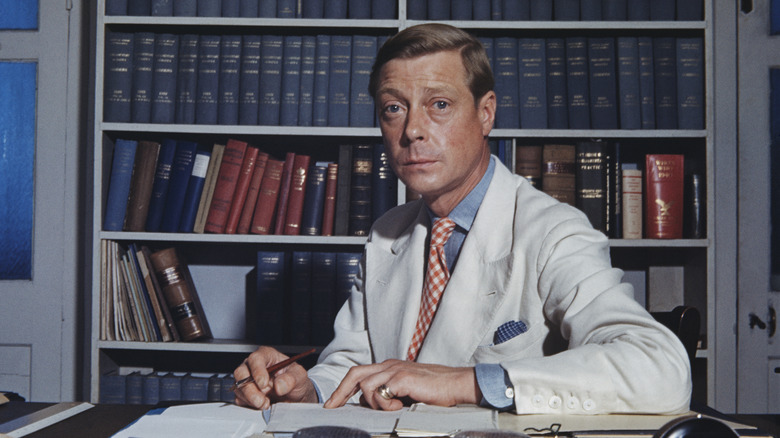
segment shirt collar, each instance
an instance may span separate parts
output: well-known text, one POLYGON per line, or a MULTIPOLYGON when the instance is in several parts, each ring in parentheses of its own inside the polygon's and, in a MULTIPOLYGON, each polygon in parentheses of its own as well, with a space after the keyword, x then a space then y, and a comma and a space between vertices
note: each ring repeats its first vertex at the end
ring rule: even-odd
MULTIPOLYGON (((495 167, 495 163, 491 156, 487 170, 479 182, 463 200, 452 210, 448 216, 457 226, 466 231, 470 230, 477 212, 486 193, 493 175, 495 167)), ((432 224, 438 217, 426 206, 432 224)))

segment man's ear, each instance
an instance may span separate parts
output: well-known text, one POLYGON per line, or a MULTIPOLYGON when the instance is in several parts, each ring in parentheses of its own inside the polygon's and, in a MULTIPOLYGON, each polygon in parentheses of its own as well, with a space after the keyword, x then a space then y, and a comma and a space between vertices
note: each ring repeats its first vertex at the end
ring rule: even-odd
POLYGON ((483 136, 487 137, 492 130, 495 119, 497 105, 495 92, 491 90, 482 96, 479 100, 477 108, 483 131, 483 136))

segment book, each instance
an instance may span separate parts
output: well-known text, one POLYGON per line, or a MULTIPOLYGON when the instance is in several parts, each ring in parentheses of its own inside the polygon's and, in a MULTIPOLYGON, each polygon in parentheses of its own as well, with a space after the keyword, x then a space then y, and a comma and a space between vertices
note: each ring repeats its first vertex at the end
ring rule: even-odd
POLYGON ((300 81, 302 54, 302 36, 288 35, 284 36, 282 66, 281 91, 280 114, 279 124, 286 126, 298 126, 298 115, 300 100, 300 81))
POLYGON ((277 0, 277 18, 296 18, 297 12, 297 0, 277 0))
POLYGON ((349 126, 349 109, 351 70, 352 36, 347 36, 335 35, 331 37, 329 65, 328 111, 328 126, 349 126))
POLYGON ((274 230, 273 234, 278 235, 283 235, 284 233, 290 190, 293 176, 293 169, 295 165, 295 152, 286 152, 284 163, 282 170, 280 183, 278 192, 278 196, 274 221, 274 230))
POLYGON ((269 18, 276 18, 276 0, 259 0, 258 7, 258 17, 269 18))
POLYGON ((542 190, 546 193, 559 201, 567 203, 571 205, 575 205, 576 193, 575 173, 576 161, 576 153, 574 145, 564 144, 544 144, 542 151, 542 190))
POLYGON ((318 251, 312 253, 311 281, 311 345, 327 345, 333 338, 333 325, 336 313, 336 274, 337 254, 333 252, 322 252, 318 251))
POLYGON ((266 164, 266 168, 261 183, 250 229, 250 232, 263 235, 272 234, 275 214, 275 209, 278 199, 284 165, 284 161, 269 158, 266 164))
POLYGON ((216 402, 221 401, 222 393, 222 378, 218 373, 208 377, 207 400, 216 402))
POLYGON ((151 0, 127 0, 127 15, 136 16, 149 16, 151 13, 151 0))
POLYGON ((354 19, 367 19, 371 18, 371 8, 372 0, 348 0, 347 11, 347 18, 354 19))
POLYGON ((159 374, 153 372, 148 374, 144 375, 143 382, 143 394, 142 403, 149 405, 155 405, 159 403, 160 383, 160 378, 159 374))
POLYGON ((153 316, 160 333, 160 340, 165 342, 177 340, 178 335, 173 332, 170 320, 170 314, 166 312, 167 308, 159 290, 159 286, 153 273, 150 262, 148 258, 148 248, 140 247, 139 249, 134 243, 130 246, 134 252, 137 262, 139 277, 144 284, 147 295, 148 293, 149 302, 153 312, 153 316))
POLYGON ((327 163, 316 163, 310 167, 308 172, 307 183, 301 219, 300 235, 317 236, 322 234, 323 212, 325 197, 326 180, 328 170, 327 163))
POLYGON ((289 302, 286 306, 289 310, 289 318, 285 321, 288 325, 286 343, 292 345, 311 345, 312 311, 312 255, 312 251, 292 251, 290 274, 289 302))
POLYGON ((397 17, 396 11, 397 3, 389 1, 381 0, 371 0, 371 18, 376 19, 393 19, 397 17))
POLYGON ((676 126, 680 129, 704 129, 704 86, 703 41, 702 37, 676 37, 676 46, 677 106, 678 122, 676 126))
POLYGON ((236 231, 237 234, 245 234, 249 233, 253 216, 256 206, 261 185, 269 155, 265 152, 259 151, 256 160, 251 180, 250 180, 246 195, 246 199, 243 206, 236 231))
POLYGON ((259 16, 259 4, 257 0, 239 0, 239 17, 249 17, 254 18, 259 16))
POLYGON ((312 117, 312 126, 327 126, 328 120, 328 92, 330 73, 330 35, 317 35, 316 39, 314 83, 312 117))
POLYGON ((606 3, 606 0, 580 0, 580 21, 599 21, 603 20, 603 12, 602 7, 603 3, 606 3))
POLYGON ((130 266, 134 285, 138 293, 145 322, 149 328, 149 339, 152 341, 163 341, 163 331, 165 325, 160 325, 160 318, 162 315, 155 291, 148 288, 144 275, 145 269, 142 268, 139 256, 139 251, 135 243, 130 243, 126 255, 130 266))
POLYGON ((284 37, 277 35, 263 35, 261 54, 260 77, 260 92, 259 125, 279 125, 281 99, 283 50, 283 45, 284 37))
POLYGON ((520 127, 520 108, 519 104, 520 94, 518 74, 518 39, 513 37, 498 37, 494 39, 495 62, 495 81, 496 103, 495 127, 499 129, 515 129, 520 127))
POLYGON ((334 220, 334 235, 345 236, 349 234, 349 223, 351 180, 353 166, 352 159, 352 150, 353 146, 350 144, 341 144, 339 147, 338 165, 336 205, 334 220))
POLYGON ((157 161, 160 149, 160 144, 156 142, 143 140, 138 142, 136 152, 132 173, 130 189, 127 202, 126 213, 123 228, 124 231, 144 231, 147 219, 157 161))
POLYGON ((334 235, 334 226, 339 169, 339 163, 328 163, 327 168, 325 188, 325 195, 322 210, 322 221, 321 236, 330 236, 334 235))
POLYGON ((114 148, 111 171, 105 207, 103 229, 105 231, 121 231, 123 228, 131 185, 132 175, 138 143, 133 140, 117 139, 114 148))
POLYGON ((178 401, 181 400, 181 388, 183 373, 177 373, 170 372, 160 375, 160 387, 159 398, 160 402, 178 401))
POLYGON ((548 0, 530 0, 530 6, 529 4, 530 14, 530 19, 533 21, 553 21, 553 2, 548 0))
POLYGON ((655 21, 671 21, 675 20, 676 10, 676 0, 652 0, 650 3, 650 20, 655 21))
POLYGON ((530 20, 530 0, 502 0, 502 19, 506 21, 526 21, 530 20))
POLYGON ((246 146, 239 172, 236 178, 235 185, 229 207, 227 218, 223 232, 226 234, 235 234, 237 230, 239 221, 248 196, 249 186, 252 180, 259 152, 258 148, 251 146, 246 146))
POLYGON ((411 1, 407 3, 407 18, 413 20, 423 20, 427 19, 427 1, 411 1))
POLYGON ((347 300, 351 294, 355 279, 359 273, 362 254, 350 252, 338 252, 336 256, 336 302, 335 309, 336 313, 347 300))
POLYGON ((240 176, 245 154, 248 146, 246 142, 233 139, 229 139, 225 147, 218 174, 204 229, 208 233, 224 233, 239 176, 240 176))
POLYGON ((237 125, 239 120, 240 77, 242 45, 242 35, 221 35, 220 46, 220 54, 218 76, 217 117, 217 123, 223 125, 237 125))
POLYGON ((173 12, 174 16, 186 16, 193 17, 197 15, 197 0, 178 0, 173 3, 173 12))
POLYGON ((138 371, 126 374, 126 396, 125 403, 137 405, 143 403, 143 381, 144 377, 138 371))
POLYGON ((702 0, 689 0, 685 1, 677 0, 676 5, 676 20, 681 21, 700 21, 704 19, 703 2, 702 0))
POLYGON ((640 36, 637 39, 639 66, 639 91, 641 122, 641 129, 655 129, 655 83, 654 72, 653 49, 653 37, 640 36))
POLYGON ((580 18, 580 0, 553 0, 554 13, 553 13, 555 21, 578 21, 580 18))
POLYGON ((542 189, 542 145, 519 145, 516 147, 515 164, 515 173, 525 178, 537 189, 542 189))
POLYGON ((605 233, 607 232, 607 156, 606 143, 597 141, 578 142, 575 146, 576 159, 575 164, 575 185, 576 189, 575 206, 584 212, 594 228, 605 233))
POLYGON ((324 18, 324 12, 325 0, 304 0, 302 3, 302 18, 324 18))
POLYGON ((472 19, 472 12, 473 4, 472 0, 453 0, 451 4, 451 9, 450 13, 452 20, 465 21, 472 19))
POLYGON ((367 236, 372 223, 372 198, 373 144, 367 143, 361 143, 353 146, 352 153, 352 169, 350 181, 350 186, 348 232, 350 236, 367 236))
POLYGON ((182 341, 189 341, 211 337, 211 332, 196 290, 191 278, 187 264, 182 261, 177 252, 176 248, 173 247, 154 252, 149 256, 162 291, 178 332, 182 341))
POLYGON ((101 404, 124 404, 126 401, 126 375, 121 375, 118 371, 114 370, 100 376, 100 382, 99 399, 101 404))
POLYGON ((241 12, 240 8, 242 3, 247 3, 242 1, 241 4, 239 0, 222 0, 222 4, 221 17, 239 17, 241 12))
POLYGON ((300 92, 298 110, 298 126, 312 126, 313 122, 314 83, 315 79, 316 47, 316 36, 307 35, 302 37, 301 52, 300 85, 300 92))
POLYGON ((170 179, 166 196, 165 205, 160 225, 160 231, 167 232, 178 232, 181 219, 182 209, 184 204, 185 194, 191 177, 198 145, 194 142, 186 141, 177 141, 176 151, 173 161, 170 173, 170 179))
POLYGON ((567 101, 569 128, 574 129, 589 129, 591 124, 590 119, 590 112, 588 47, 586 37, 574 36, 572 37, 566 37, 566 66, 567 88, 567 101))
POLYGON ((222 8, 222 0, 197 0, 197 16, 202 17, 220 17, 222 8))
POLYGON ((177 78, 179 61, 178 57, 180 41, 179 35, 170 33, 159 33, 155 36, 154 45, 153 83, 151 99, 151 123, 173 123, 175 119, 177 78))
POLYGON ((624 163, 622 170, 623 181, 622 188, 622 210, 623 232, 621 237, 624 239, 641 239, 643 234, 643 171, 634 163, 624 163))
POLYGON ((106 31, 104 79, 103 104, 103 119, 107 122, 131 122, 132 87, 134 48, 134 38, 133 33, 127 32, 106 31))
POLYGON ((184 196, 179 227, 179 232, 189 233, 194 231, 194 227, 197 216, 200 201, 211 156, 211 153, 207 151, 198 151, 195 157, 191 173, 184 196))
POLYGON ((617 81, 615 63, 615 37, 588 37, 589 78, 590 124, 592 129, 615 129, 619 128, 618 115, 617 88, 617 81))
POLYGON ((686 175, 684 191, 684 225, 683 234, 686 238, 697 239, 701 239, 706 237, 706 182, 703 174, 697 172, 686 175))
POLYGON ((254 316, 256 329, 254 335, 254 341, 261 345, 282 345, 285 338, 285 316, 284 307, 285 275, 286 260, 284 251, 258 251, 256 268, 257 270, 256 301, 254 305, 255 312, 254 316))
POLYGON ((177 141, 170 139, 164 139, 161 144, 155 171, 154 179, 145 229, 148 232, 159 232, 166 203, 170 181, 170 177, 177 146, 177 141))
POLYGON ((181 401, 204 401, 208 399, 208 387, 209 379, 206 377, 194 375, 193 373, 188 373, 182 377, 181 384, 181 401))
POLYGON ((627 0, 627 19, 630 21, 650 21, 650 0, 627 0))
POLYGON ((547 85, 546 78, 546 47, 544 38, 520 38, 517 45, 518 49, 518 78, 520 82, 518 103, 520 115, 520 128, 525 129, 546 129, 548 112, 546 89, 547 85))
POLYGON ((221 35, 200 35, 198 46, 198 69, 196 90, 195 115, 195 123, 200 124, 216 124, 218 120, 218 106, 221 35))
POLYGON ((651 239, 677 239, 682 238, 683 213, 684 163, 684 155, 676 154, 647 154, 645 165, 645 237, 651 239))
MULTIPOLYGON (((238 123, 241 125, 257 125, 258 121, 260 68, 262 37, 261 35, 243 35, 241 58, 241 63, 239 75, 239 116, 238 123)), ((253 3, 257 6, 257 1, 253 3)))
POLYGON ((390 166, 384 143, 380 142, 373 145, 372 151, 371 194, 371 211, 372 223, 377 219, 383 215, 389 210, 397 205, 397 178, 390 166))
POLYGON ((427 20, 450 20, 450 0, 427 0, 427 20))
POLYGON ((630 37, 622 36, 617 38, 617 56, 618 102, 620 126, 621 129, 641 129, 641 124, 640 93, 639 76, 639 58, 638 41, 637 37, 630 37))
MULTIPOLYGON (((138 253, 139 263, 144 265, 141 270, 149 273, 148 282, 152 284, 149 289, 150 293, 154 292, 160 307, 164 322, 164 325, 169 333, 173 341, 180 341, 181 339, 170 309, 167 304, 165 296, 159 282, 152 263, 151 258, 152 251, 149 247, 142 245, 138 253)), ((147 280, 146 275, 143 279, 147 280)))
POLYGON ((361 35, 354 35, 352 43, 350 91, 349 114, 349 126, 356 127, 373 127, 375 115, 373 99, 368 91, 369 79, 377 49, 377 38, 373 36, 361 35))
POLYGON ((348 0, 326 0, 326 3, 324 13, 324 18, 329 19, 344 19, 348 17, 348 0))
POLYGON ((607 172, 607 233, 610 238, 621 238, 623 233, 622 228, 622 188, 623 180, 622 176, 623 154, 623 146, 621 142, 617 141, 609 143, 607 150, 608 153, 607 158, 608 163, 607 172))
POLYGON ((546 86, 547 108, 547 127, 551 129, 568 129, 567 88, 566 53, 565 38, 559 38, 549 37, 545 38, 546 54, 545 52, 546 65, 546 86))
POLYGON ((602 18, 606 21, 627 21, 627 0, 602 0, 602 18))
POLYGON ((193 228, 193 232, 200 233, 205 233, 205 225, 213 196, 224 151, 226 145, 218 144, 214 144, 211 151, 211 157, 209 161, 204 181, 204 185, 198 205, 198 210, 193 228))
POLYGON ((308 174, 311 156, 302 154, 296 154, 293 161, 287 205, 287 210, 285 216, 283 234, 288 235, 299 235, 303 210, 303 205, 305 200, 308 174))
POLYGON ((152 32, 135 32, 133 36, 132 83, 131 121, 137 123, 149 123, 151 119, 151 105, 153 92, 152 88, 153 84, 153 74, 155 59, 155 34, 152 32))
POLYGON ((105 4, 105 15, 127 15, 127 0, 107 0, 105 4))
POLYGON ((182 34, 179 39, 178 69, 177 73, 176 86, 175 123, 180 124, 195 124, 195 113, 197 89, 198 65, 199 36, 195 34, 182 34))
POLYGON ((653 38, 653 52, 655 100, 656 129, 678 129, 678 115, 676 59, 676 37, 658 36, 653 38))

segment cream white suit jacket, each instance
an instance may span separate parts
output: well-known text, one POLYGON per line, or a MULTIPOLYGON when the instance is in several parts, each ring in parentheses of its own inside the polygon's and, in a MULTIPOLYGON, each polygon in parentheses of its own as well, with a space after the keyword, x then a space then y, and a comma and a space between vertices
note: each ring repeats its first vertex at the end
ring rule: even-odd
MULTIPOLYGON (((623 412, 683 412, 689 407, 691 388, 690 365, 685 351, 676 336, 653 319, 633 298, 632 286, 621 282, 622 271, 611 266, 608 238, 591 227, 585 214, 536 190, 528 182, 497 163, 495 173, 460 254, 418 358, 418 362, 470 367, 477 363, 499 363, 507 372, 513 386, 517 413, 593 414, 623 412), (492 345, 495 330, 510 319, 525 322, 528 331, 498 345, 492 345)), ((351 366, 404 358, 418 317, 424 273, 429 218, 421 200, 392 209, 374 224, 365 246, 360 273, 350 298, 336 317, 334 339, 321 355, 320 363, 308 372, 326 400, 351 366)))

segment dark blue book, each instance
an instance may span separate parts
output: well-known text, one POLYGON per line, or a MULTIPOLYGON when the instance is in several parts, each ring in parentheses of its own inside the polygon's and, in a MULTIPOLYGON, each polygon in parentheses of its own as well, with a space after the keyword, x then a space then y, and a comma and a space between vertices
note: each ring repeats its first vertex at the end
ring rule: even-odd
POLYGON ((99 400, 101 404, 126 404, 126 376, 121 374, 117 371, 112 371, 105 374, 101 375, 100 380, 99 400))
POLYGON ((258 0, 239 0, 239 17, 253 18, 259 16, 259 4, 258 0))
POLYGON ((472 0, 453 0, 451 6, 451 16, 452 20, 456 20, 465 21, 472 19, 472 14, 473 4, 472 0))
POLYGON ((143 386, 145 377, 136 371, 131 373, 126 376, 126 404, 143 404, 143 386))
POLYGON ((627 19, 630 21, 650 21, 650 4, 651 0, 627 0, 627 19))
POLYGON ((502 19, 506 21, 526 21, 530 20, 530 0, 503 0, 502 9, 503 15, 502 19))
POLYGON ((602 0, 602 14, 603 20, 608 21, 627 21, 627 0, 602 0))
POLYGON ((372 215, 372 223, 380 217, 392 208, 398 205, 397 198, 397 178, 390 166, 388 157, 383 143, 380 142, 373 145, 372 170, 371 174, 372 180, 371 185, 372 193, 371 197, 372 215))
POLYGON ((352 167, 352 150, 353 146, 350 144, 340 144, 339 149, 337 177, 337 185, 336 204, 334 222, 334 235, 348 235, 349 228, 348 224, 349 220, 352 167))
POLYGON ((530 0, 530 19, 534 21, 553 21, 553 2, 549 0, 530 0))
POLYGON ((173 16, 173 0, 151 0, 151 16, 173 16))
POLYGON ((151 0, 128 0, 127 7, 127 15, 134 16, 151 16, 151 0))
POLYGON ((275 18, 276 16, 277 5, 276 2, 278 0, 259 0, 258 7, 258 16, 264 18, 275 18))
POLYGON ((241 125, 257 125, 258 121, 259 99, 260 90, 259 86, 261 54, 262 35, 243 35, 241 59, 241 64, 239 76, 239 118, 238 123, 241 125))
POLYGON ((297 0, 277 0, 277 18, 296 18, 297 10, 296 8, 297 4, 297 0))
POLYGON ((495 37, 494 42, 494 64, 495 88, 497 104, 495 127, 499 129, 515 129, 520 127, 519 89, 518 66, 518 39, 513 37, 495 37))
POLYGON ((604 19, 603 14, 603 6, 602 2, 607 0, 580 0, 580 21, 600 21, 604 19))
POLYGON ((580 21, 580 0, 553 0, 554 10, 554 21, 580 21))
POLYGON ((328 120, 328 92, 330 73, 330 41, 331 37, 328 35, 316 35, 316 42, 315 69, 313 102, 312 115, 312 126, 327 126, 328 120))
POLYGON ((183 374, 170 372, 160 376, 160 394, 159 392, 160 402, 173 401, 180 401, 182 398, 182 380, 183 374))
POLYGON ((617 40, 618 101, 620 124, 620 129, 641 129, 640 89, 639 82, 639 62, 638 41, 637 37, 619 36, 617 40))
POLYGON ((159 401, 160 385, 160 374, 153 372, 144 375, 143 386, 143 395, 142 404, 152 405, 156 405, 159 401))
POLYGON ((302 0, 302 14, 303 18, 311 18, 316 19, 324 17, 324 12, 325 0, 302 0))
POLYGON ((609 165, 607 178, 608 207, 607 226, 608 236, 612 238, 623 238, 623 209, 622 205, 623 189, 622 183, 623 179, 623 168, 622 147, 620 142, 614 142, 608 148, 609 152, 608 159, 609 165))
POLYGON ((135 123, 149 123, 151 119, 151 111, 153 91, 153 74, 155 59, 155 34, 151 32, 138 32, 133 35, 132 85, 131 121, 135 123))
POLYGON ((186 401, 207 401, 208 397, 208 385, 209 381, 208 377, 196 376, 189 373, 182 377, 181 390, 181 400, 186 401))
POLYGON ((222 0, 197 0, 197 16, 204 17, 220 17, 222 8, 222 0))
POLYGON ((519 38, 518 43, 518 76, 520 80, 519 93, 520 127, 524 129, 547 129, 547 123, 546 64, 546 47, 544 38, 519 38))
POLYGON ((406 0, 407 6, 407 18, 411 20, 423 20, 427 19, 427 1, 411 0, 406 0))
POLYGON ((219 69, 218 90, 218 123, 222 125, 237 125, 239 118, 240 75, 241 65, 242 35, 222 35, 221 40, 219 69))
POLYGON ((301 235, 317 236, 321 234, 322 228, 324 200, 327 171, 327 164, 323 165, 318 163, 310 167, 309 173, 306 180, 307 188, 306 186, 301 222, 301 235))
POLYGON ((618 129, 619 125, 618 118, 617 85, 615 50, 615 37, 589 37, 588 42, 588 52, 589 62, 591 125, 591 129, 618 129))
MULTIPOLYGON (((652 0, 650 3, 650 19, 654 21, 671 21, 675 20, 676 10, 676 0, 652 0)), ((681 0, 686 1, 688 0, 681 0)))
POLYGON ((639 78, 641 126, 642 129, 655 129, 655 95, 653 49, 653 38, 648 36, 637 37, 638 43, 639 69, 639 78))
POLYGON ((569 129, 590 129, 590 105, 589 82, 587 37, 574 36, 576 37, 566 37, 567 99, 569 129))
POLYGON ((217 402, 221 401, 222 397, 222 378, 218 373, 208 377, 207 400, 217 402))
POLYGON ((171 139, 166 139, 161 142, 160 150, 158 156, 150 201, 145 230, 149 232, 155 232, 160 231, 160 227, 166 203, 172 167, 177 145, 176 141, 171 139))
POLYGON ((348 12, 348 0, 325 0, 324 18, 331 19, 343 19, 347 18, 348 12))
POLYGON ((676 59, 676 37, 653 37, 653 52, 654 74, 656 129, 677 129, 678 125, 678 115, 676 59))
POLYGON ((333 252, 312 252, 311 319, 311 345, 323 346, 328 344, 333 338, 333 325, 337 309, 336 304, 336 273, 337 255, 333 252))
POLYGON ((173 16, 197 16, 197 0, 176 0, 173 4, 173 16))
POLYGON ((284 251, 259 251, 257 255, 257 280, 255 310, 255 342, 261 345, 282 345, 285 338, 284 324, 285 320, 285 271, 286 259, 284 251))
POLYGON ((182 34, 180 37, 176 88, 175 123, 180 124, 195 124, 195 119, 196 98, 197 92, 198 62, 198 56, 199 36, 195 34, 182 34))
POLYGON ((348 0, 348 18, 353 19, 371 19, 371 0, 348 0))
POLYGON ((472 0, 473 4, 472 13, 472 19, 475 21, 487 21, 491 20, 491 0, 472 0))
POLYGON ((372 223, 372 174, 373 152, 373 144, 365 143, 361 143, 352 146, 352 168, 350 180, 349 212, 348 221, 348 234, 351 236, 367 236, 372 223))
POLYGON ((290 275, 289 306, 289 317, 286 321, 288 325, 286 344, 293 345, 311 345, 311 320, 312 308, 311 304, 312 270, 312 251, 293 251, 291 260, 290 275))
POLYGON ((186 141, 177 141, 176 151, 171 168, 170 178, 166 200, 162 218, 160 225, 160 231, 165 232, 178 232, 186 190, 191 176, 197 150, 197 143, 186 141))
POLYGON ((352 45, 351 68, 349 115, 349 126, 356 127, 370 127, 374 126, 375 113, 373 100, 368 91, 369 79, 377 50, 377 38, 373 36, 354 35, 352 45))
POLYGON ((328 126, 349 126, 349 110, 351 71, 352 36, 335 35, 331 37, 329 75, 328 108, 328 126))
POLYGON ((118 15, 122 16, 127 15, 127 4, 128 0, 106 0, 105 9, 105 15, 118 15))
POLYGON ((701 37, 678 37, 676 42, 677 72, 678 125, 678 129, 704 129, 704 76, 703 53, 703 41, 701 37))
POLYGON ((307 35, 302 37, 301 52, 300 87, 298 113, 298 126, 312 126, 313 122, 313 114, 314 92, 316 57, 316 48, 317 42, 315 36, 307 35))
POLYGON ((104 122, 131 122, 132 85, 134 49, 134 37, 132 33, 107 31, 106 37, 104 81, 103 103, 104 107, 104 122))
POLYGON ((206 174, 211 157, 211 153, 207 151, 198 151, 196 154, 191 174, 184 197, 179 228, 179 232, 189 233, 193 232, 195 222, 198 210, 199 203, 205 182, 206 174))
POLYGON ((546 44, 546 73, 547 81, 546 85, 547 99, 547 126, 551 129, 568 129, 566 58, 565 38, 560 38, 548 37, 545 42, 546 44))
POLYGON ((175 119, 177 74, 178 70, 179 34, 156 34, 155 41, 155 48, 153 78, 153 88, 151 108, 151 123, 173 123, 175 119))
POLYGON ((499 21, 503 19, 503 0, 491 0, 491 20, 495 21, 499 21))
POLYGON ((226 375, 222 376, 221 389, 221 401, 225 402, 234 403, 236 398, 234 392, 230 390, 232 386, 235 382, 235 379, 231 373, 226 375))
POLYGON ((222 0, 222 4, 221 17, 240 17, 240 0, 222 0))
POLYGON ((704 19, 703 0, 677 0, 676 5, 676 21, 700 21, 704 19))
POLYGON ((197 78, 195 123, 200 124, 216 124, 218 120, 219 69, 220 59, 220 47, 221 35, 201 35, 198 48, 198 73, 197 78))
POLYGON ((361 253, 343 252, 339 252, 336 256, 336 313, 347 300, 351 294, 354 283, 360 268, 361 253))
POLYGON ((575 166, 575 186, 576 190, 575 203, 576 207, 585 213, 594 228, 606 233, 607 215, 607 170, 608 165, 606 143, 601 141, 587 141, 576 143, 575 148, 576 157, 575 166))
POLYGON ((380 0, 371 0, 371 18, 376 19, 393 19, 397 16, 396 13, 396 8, 398 3, 394 1, 380 0))
POLYGON ((109 180, 109 184, 105 207, 103 231, 122 231, 127 207, 128 198, 130 191, 131 181, 137 147, 137 141, 133 140, 117 139, 114 149, 111 172, 109 180))
POLYGON ((278 125, 280 115, 283 51, 283 37, 278 35, 264 35, 262 41, 260 75, 260 92, 259 125, 278 125))
POLYGON ((450 20, 450 0, 427 0, 427 20, 450 20))
POLYGON ((282 66, 281 89, 280 116, 279 124, 286 126, 297 126, 300 100, 300 87, 301 71, 302 49, 302 36, 286 35, 284 39, 282 66))

